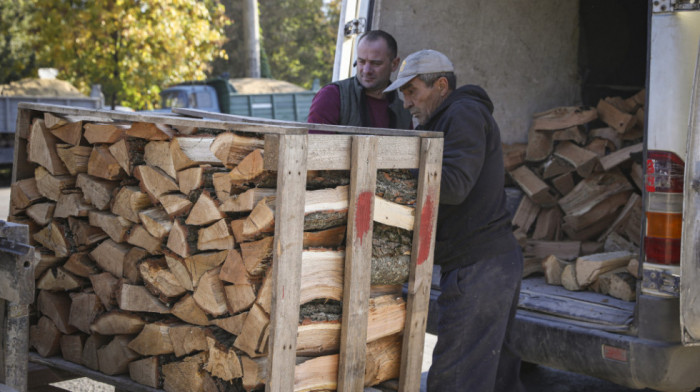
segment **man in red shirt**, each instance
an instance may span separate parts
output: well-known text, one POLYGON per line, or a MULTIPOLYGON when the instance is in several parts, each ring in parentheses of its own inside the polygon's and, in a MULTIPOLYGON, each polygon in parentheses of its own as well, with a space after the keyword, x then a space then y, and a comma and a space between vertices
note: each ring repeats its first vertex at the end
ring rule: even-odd
POLYGON ((389 86, 391 73, 397 69, 400 59, 397 55, 397 45, 395 39, 389 34, 381 30, 373 30, 363 34, 358 41, 356 69, 356 76, 326 85, 315 96, 311 106, 308 118, 309 123, 404 129, 411 129, 412 125, 410 112, 403 108, 403 104, 395 91, 386 94, 382 91, 389 86))

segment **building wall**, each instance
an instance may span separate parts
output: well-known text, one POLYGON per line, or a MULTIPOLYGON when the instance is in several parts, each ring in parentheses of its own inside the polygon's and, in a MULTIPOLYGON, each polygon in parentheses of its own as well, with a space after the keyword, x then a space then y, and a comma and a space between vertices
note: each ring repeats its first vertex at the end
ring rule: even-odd
POLYGON ((495 105, 494 115, 500 126, 504 143, 526 142, 532 114, 555 107, 580 104, 580 85, 577 65, 579 41, 579 1, 541 0, 439 0, 428 2, 424 0, 376 0, 371 28, 386 30, 397 38, 400 57, 405 58, 408 54, 421 49, 435 49, 447 55, 455 65, 458 84, 477 84, 486 89, 495 105))

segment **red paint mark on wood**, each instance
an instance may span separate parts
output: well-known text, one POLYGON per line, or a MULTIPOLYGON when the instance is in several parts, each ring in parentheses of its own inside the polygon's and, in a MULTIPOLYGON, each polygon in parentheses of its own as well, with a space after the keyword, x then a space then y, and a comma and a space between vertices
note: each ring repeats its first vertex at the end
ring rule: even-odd
POLYGON ((357 236, 361 245, 365 235, 369 231, 372 217, 371 216, 371 204, 374 194, 371 192, 366 191, 359 194, 356 204, 355 215, 355 228, 357 236))
POLYGON ((421 219, 419 231, 419 238, 420 242, 418 254, 417 263, 419 265, 423 264, 427 259, 429 255, 433 229, 433 225, 434 203, 431 196, 428 195, 421 211, 421 219))

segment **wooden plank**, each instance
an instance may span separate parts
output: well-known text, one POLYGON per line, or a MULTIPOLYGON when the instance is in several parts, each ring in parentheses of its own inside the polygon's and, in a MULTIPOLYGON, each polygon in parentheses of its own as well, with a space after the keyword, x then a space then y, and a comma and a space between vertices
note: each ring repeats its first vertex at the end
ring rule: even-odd
MULTIPOLYGON (((221 113, 215 113, 201 110, 185 108, 173 108, 172 111, 178 114, 195 117, 216 119, 224 121, 234 121, 237 123, 251 123, 271 125, 282 127, 297 128, 311 130, 328 131, 349 134, 367 134, 387 136, 408 136, 431 137, 443 138, 443 132, 408 130, 400 130, 388 128, 371 128, 337 125, 308 123, 259 118, 221 113)), ((285 133, 291 134, 289 131, 285 133)))
POLYGON ((294 385, 294 371, 296 356, 296 340, 299 309, 301 266, 301 257, 303 241, 303 229, 305 189, 306 182, 308 141, 307 135, 283 135, 279 137, 276 218, 272 273, 273 280, 268 348, 269 357, 267 373, 269 375, 266 387, 267 392, 280 392, 292 390, 294 385))
POLYGON ((433 267, 433 256, 442 166, 443 140, 439 139, 423 139, 421 145, 420 166, 418 180, 418 189, 416 207, 417 215, 415 221, 409 278, 407 294, 407 313, 403 339, 400 371, 399 390, 408 392, 419 391, 425 331, 427 322, 433 267))
POLYGON ((341 326, 341 340, 338 373, 338 391, 357 391, 363 389, 365 369, 367 327, 370 286, 374 201, 376 186, 377 137, 367 136, 353 136, 352 141, 352 161, 346 246, 343 299, 343 314, 341 326))
MULTIPOLYGON (((310 134, 308 138, 308 147, 307 170, 350 170, 351 166, 352 135, 310 134), (329 148, 330 144, 334 148, 329 148)), ((377 169, 386 169, 417 168, 419 164, 420 139, 413 137, 384 137, 380 136, 377 140, 377 169)), ((264 169, 269 170, 276 170, 278 158, 275 153, 276 149, 276 137, 266 135, 265 142, 264 169)))

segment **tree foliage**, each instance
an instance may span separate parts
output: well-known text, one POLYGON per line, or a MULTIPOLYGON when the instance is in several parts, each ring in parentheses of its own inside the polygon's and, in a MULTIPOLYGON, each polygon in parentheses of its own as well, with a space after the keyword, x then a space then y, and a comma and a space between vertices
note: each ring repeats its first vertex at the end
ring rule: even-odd
POLYGON ((221 47, 226 20, 223 7, 217 0, 34 0, 33 24, 37 41, 37 54, 41 60, 58 69, 60 78, 68 80, 84 92, 90 91, 90 84, 100 83, 108 104, 115 105, 121 104, 140 109, 153 107, 162 86, 181 81, 204 78, 211 62, 217 57, 226 56, 221 47))
POLYGON ((29 22, 26 16, 30 14, 31 6, 32 1, 24 0, 13 0, 11 1, 0 1, 0 84, 5 84, 26 77, 36 75, 37 69, 36 59, 32 47, 33 37, 29 32, 29 22))
MULTIPOLYGON (((284 80, 309 88, 317 77, 322 85, 331 81, 340 8, 340 0, 332 0, 328 2, 321 0, 259 0, 259 16, 262 40, 261 73, 266 76, 265 63, 269 64, 269 77, 284 80)), ((246 72, 245 48, 243 45, 242 0, 224 0, 227 16, 236 22, 226 28, 227 43, 223 44, 229 59, 214 61, 214 74, 228 73, 233 77, 244 77, 246 72)))

